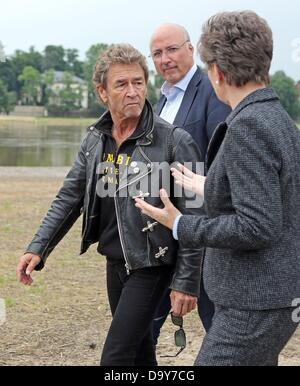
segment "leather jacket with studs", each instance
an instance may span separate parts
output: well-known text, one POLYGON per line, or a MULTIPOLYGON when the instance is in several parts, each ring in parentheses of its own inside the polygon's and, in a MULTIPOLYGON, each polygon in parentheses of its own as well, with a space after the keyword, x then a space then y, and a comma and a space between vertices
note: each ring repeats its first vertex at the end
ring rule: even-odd
MULTIPOLYGON (((136 208, 133 197, 141 195, 149 203, 155 206, 162 207, 162 203, 159 197, 159 189, 168 187, 163 185, 165 180, 164 176, 168 175, 172 184, 168 165, 175 162, 196 162, 201 160, 201 155, 199 149, 189 134, 182 129, 173 127, 153 113, 150 103, 146 102, 139 124, 143 126, 144 134, 136 142, 126 177, 120 179, 118 190, 114 197, 120 238, 128 275, 131 271, 143 268, 166 265, 174 265, 174 273, 170 288, 194 296, 199 296, 202 261, 202 249, 181 248, 178 242, 174 239, 170 230, 144 215, 136 208)), ((89 127, 73 165, 66 177, 62 187, 59 191, 40 227, 26 251, 39 255, 43 260, 35 270, 42 270, 48 256, 69 230, 82 213, 83 216, 81 254, 85 253, 89 246, 99 241, 99 218, 101 214, 99 206, 99 197, 97 193, 97 166, 102 162, 104 142, 104 134, 100 133, 101 123, 107 116, 108 111, 93 125, 89 127)), ((175 206, 184 214, 201 214, 201 208, 191 209, 186 207, 188 198, 181 194, 176 198, 171 186, 170 197, 175 206)))

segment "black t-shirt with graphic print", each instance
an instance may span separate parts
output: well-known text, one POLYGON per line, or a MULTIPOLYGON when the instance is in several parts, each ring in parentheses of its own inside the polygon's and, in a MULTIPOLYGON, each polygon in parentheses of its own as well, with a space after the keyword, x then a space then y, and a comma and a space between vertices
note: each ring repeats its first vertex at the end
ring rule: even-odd
POLYGON ((102 163, 98 169, 99 179, 97 192, 100 192, 101 197, 100 202, 100 222, 98 252, 107 257, 108 260, 118 262, 124 260, 118 228, 116 212, 114 198, 114 194, 119 186, 119 181, 125 171, 130 164, 133 151, 135 147, 136 141, 139 137, 143 135, 143 130, 138 127, 135 131, 126 141, 122 143, 118 150, 115 139, 112 137, 111 130, 112 125, 108 125, 111 126, 101 130, 105 135, 105 142, 102 163))

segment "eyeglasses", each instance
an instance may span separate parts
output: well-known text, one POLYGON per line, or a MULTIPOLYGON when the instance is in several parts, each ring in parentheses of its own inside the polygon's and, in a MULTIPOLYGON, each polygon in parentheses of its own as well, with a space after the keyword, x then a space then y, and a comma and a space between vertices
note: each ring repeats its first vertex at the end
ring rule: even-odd
POLYGON ((181 45, 173 45, 163 50, 157 50, 153 52, 148 56, 151 57, 152 57, 153 61, 157 61, 161 60, 164 51, 167 56, 167 57, 172 59, 174 56, 189 40, 185 40, 181 45))
POLYGON ((174 355, 163 355, 160 357, 165 358, 172 358, 176 357, 185 349, 186 345, 186 337, 185 333, 183 329, 183 317, 181 316, 175 316, 172 312, 171 314, 171 318, 172 322, 174 325, 179 327, 179 330, 175 331, 174 336, 175 341, 175 345, 181 349, 174 355))

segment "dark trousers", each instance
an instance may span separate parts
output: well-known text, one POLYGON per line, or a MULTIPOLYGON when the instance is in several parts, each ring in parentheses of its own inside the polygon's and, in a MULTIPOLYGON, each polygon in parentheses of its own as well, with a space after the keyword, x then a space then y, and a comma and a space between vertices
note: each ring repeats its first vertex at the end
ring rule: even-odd
MULTIPOLYGON (((209 299, 207 294, 204 289, 203 282, 201 282, 200 291, 200 295, 198 299, 198 313, 203 325, 206 332, 211 328, 212 321, 214 314, 214 306, 213 302, 209 299)), ((156 345, 159 337, 161 328, 166 320, 171 308, 170 297, 170 291, 171 290, 167 289, 159 306, 156 313, 155 317, 153 321, 153 337, 155 345, 156 345)))
POLYGON ((129 275, 126 274, 124 263, 115 265, 107 262, 107 288, 110 306, 113 318, 104 346, 101 359, 101 366, 157 366, 152 333, 152 321, 154 317, 156 309, 167 287, 169 286, 173 270, 171 266, 157 267, 153 267, 134 271, 129 275))

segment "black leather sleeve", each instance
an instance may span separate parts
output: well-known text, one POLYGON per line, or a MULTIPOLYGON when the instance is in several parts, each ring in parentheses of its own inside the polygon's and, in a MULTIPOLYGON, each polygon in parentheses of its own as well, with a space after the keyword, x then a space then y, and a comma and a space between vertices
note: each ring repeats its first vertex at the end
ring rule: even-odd
POLYGON ((79 151, 72 167, 66 177, 63 184, 51 206, 40 227, 34 237, 32 241, 27 248, 26 252, 33 253, 41 257, 42 261, 36 268, 36 270, 41 270, 44 266, 46 259, 55 247, 70 229, 80 215, 83 204, 86 184, 86 151, 85 149, 86 137, 82 143, 79 151))
MULTIPOLYGON (((179 245, 174 276, 170 287, 175 290, 195 296, 199 296, 201 275, 202 261, 203 250, 179 245)), ((176 128, 173 133, 174 134, 173 161, 176 163, 187 164, 185 165, 194 171, 196 171, 196 165, 198 174, 202 168, 203 170, 203 164, 200 164, 201 157, 200 150, 190 135, 182 129, 176 128)), ((203 202, 198 196, 198 198, 190 192, 189 193, 175 187, 174 190, 174 197, 172 200, 174 204, 180 211, 183 215, 200 215, 203 211, 202 206, 203 202)))

